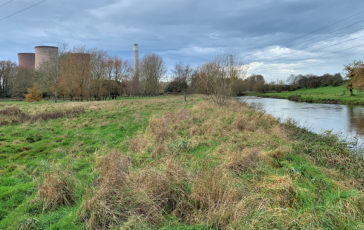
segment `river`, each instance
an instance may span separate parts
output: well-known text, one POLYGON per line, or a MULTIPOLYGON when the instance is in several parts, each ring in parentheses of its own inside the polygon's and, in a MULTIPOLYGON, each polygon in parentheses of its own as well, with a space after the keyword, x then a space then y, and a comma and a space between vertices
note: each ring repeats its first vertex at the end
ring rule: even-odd
POLYGON ((347 142, 357 142, 354 147, 361 152, 364 150, 364 106, 354 106, 335 104, 317 104, 291 101, 285 99, 263 98, 251 97, 239 97, 239 100, 247 103, 255 109, 263 111, 283 121, 290 119, 294 120, 298 125, 311 131, 319 134, 330 131, 338 135, 347 142))

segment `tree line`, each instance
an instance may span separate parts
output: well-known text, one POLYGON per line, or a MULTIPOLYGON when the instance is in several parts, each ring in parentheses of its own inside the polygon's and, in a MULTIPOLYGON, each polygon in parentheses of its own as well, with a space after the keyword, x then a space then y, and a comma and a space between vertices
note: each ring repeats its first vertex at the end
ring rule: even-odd
POLYGON ((75 49, 72 51, 63 51, 55 58, 42 65, 40 69, 32 70, 17 67, 16 63, 9 61, 0 61, 0 97, 24 98, 29 91, 36 92, 41 92, 41 97, 46 98, 78 100, 91 100, 114 99, 120 96, 141 95, 157 95, 161 92, 160 85, 160 80, 165 73, 166 69, 163 59, 156 54, 152 54, 144 56, 139 67, 139 75, 138 82, 135 84, 134 75, 134 71, 129 62, 118 57, 110 57, 103 51, 98 50, 88 51, 81 49, 75 49))
MULTIPOLYGON (((291 75, 286 84, 282 81, 267 83, 262 75, 256 74, 247 77, 247 67, 240 62, 232 55, 223 55, 216 58, 212 61, 193 68, 187 64, 177 64, 171 72, 172 80, 168 82, 162 82, 162 78, 166 75, 167 69, 162 57, 155 54, 145 55, 141 60, 137 72, 132 68, 129 62, 118 57, 110 57, 104 51, 98 50, 73 49, 62 51, 54 60, 50 60, 38 70, 19 69, 16 64, 10 61, 0 61, 0 97, 23 98, 31 92, 37 96, 31 95, 26 98, 52 98, 56 101, 60 99, 79 100, 96 100, 113 99, 123 96, 153 96, 165 93, 196 93, 210 95, 213 100, 218 103, 223 103, 227 97, 243 95, 247 92, 262 92, 277 91, 275 92, 294 90, 302 88, 314 88, 326 86, 339 86, 345 81, 340 74, 325 74, 321 76, 311 75, 291 75)), ((359 61, 345 66, 348 89, 364 87, 363 62, 359 61)))

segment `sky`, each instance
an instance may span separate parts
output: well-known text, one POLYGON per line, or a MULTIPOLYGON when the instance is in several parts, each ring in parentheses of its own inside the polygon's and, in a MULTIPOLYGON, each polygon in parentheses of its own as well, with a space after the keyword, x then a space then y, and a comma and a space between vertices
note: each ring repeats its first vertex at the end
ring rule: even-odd
POLYGON ((101 0, 0 0, 0 60, 8 60, 17 61, 17 52, 34 52, 34 45, 50 45, 76 47, 105 50, 110 56, 117 56, 133 63, 132 49, 133 43, 138 43, 141 57, 146 54, 155 53, 161 56, 170 70, 179 62, 196 67, 221 55, 232 54, 242 63, 248 67, 248 74, 262 74, 267 82, 285 80, 292 74, 307 74, 342 73, 344 64, 364 59, 364 0, 358 0, 101 0))

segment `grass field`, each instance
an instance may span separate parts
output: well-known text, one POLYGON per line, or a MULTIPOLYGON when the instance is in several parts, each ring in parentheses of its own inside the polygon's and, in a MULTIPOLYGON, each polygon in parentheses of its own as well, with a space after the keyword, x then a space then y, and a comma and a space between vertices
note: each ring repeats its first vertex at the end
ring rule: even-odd
POLYGON ((354 155, 334 136, 328 134, 320 136, 298 128, 292 123, 281 124, 268 115, 255 111, 235 101, 231 101, 225 106, 218 106, 200 96, 193 96, 185 103, 182 96, 140 98, 98 102, 61 102, 56 104, 49 102, 30 103, 18 102, 0 102, 0 229, 288 229, 364 229, 363 161, 354 155))
POLYGON ((277 93, 269 93, 259 94, 259 96, 268 97, 283 98, 292 100, 297 101, 307 102, 324 103, 351 104, 352 105, 364 105, 364 92, 360 92, 355 90, 354 91, 355 96, 350 96, 349 92, 344 85, 335 87, 331 86, 312 89, 301 89, 294 91, 283 92, 277 93), (345 94, 342 93, 345 91, 345 94))

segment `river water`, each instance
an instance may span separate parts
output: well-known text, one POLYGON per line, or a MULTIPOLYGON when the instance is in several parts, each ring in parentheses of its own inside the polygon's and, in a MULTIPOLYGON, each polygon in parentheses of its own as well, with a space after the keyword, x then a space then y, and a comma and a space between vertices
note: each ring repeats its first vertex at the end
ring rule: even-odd
POLYGON ((335 104, 317 104, 291 101, 285 99, 263 98, 253 97, 239 97, 239 100, 247 103, 255 109, 264 111, 269 114, 283 121, 290 119, 294 120, 298 125, 319 134, 329 131, 339 135, 343 139, 348 142, 357 142, 354 147, 361 152, 364 150, 364 106, 354 106, 335 104))

